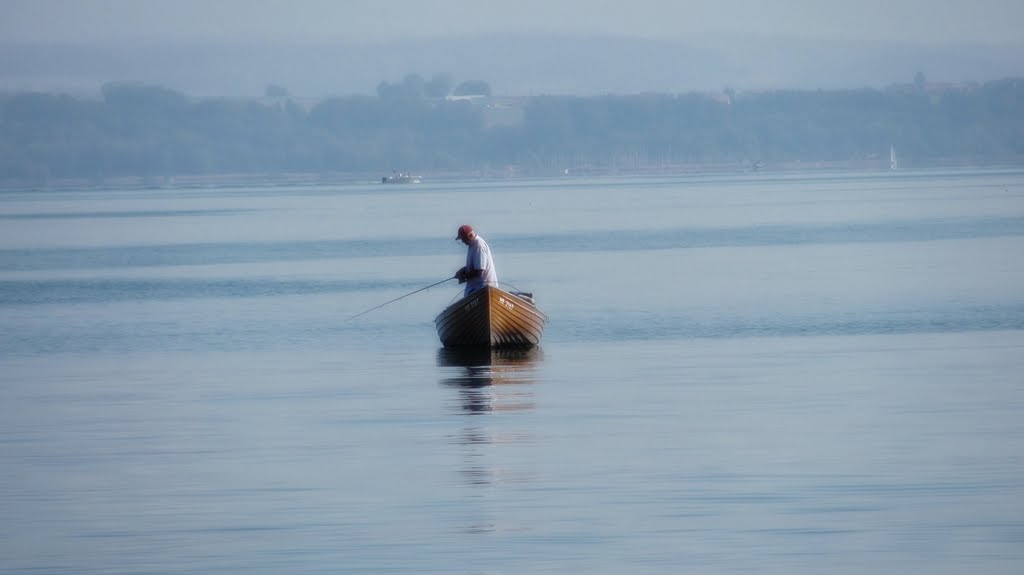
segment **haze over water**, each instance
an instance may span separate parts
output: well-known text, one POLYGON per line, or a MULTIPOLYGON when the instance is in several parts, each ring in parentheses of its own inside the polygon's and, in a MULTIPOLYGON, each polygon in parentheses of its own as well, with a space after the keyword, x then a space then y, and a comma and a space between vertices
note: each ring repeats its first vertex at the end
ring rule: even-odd
POLYGON ((295 187, 0 192, 0 547, 0 571, 16 573, 736 573, 1019 573, 1024 565, 1024 418, 1024 268, 1024 171, 997 170, 618 178, 295 187), (461 266, 465 247, 452 239, 461 223, 472 223, 491 245, 502 281, 533 294, 551 320, 539 350, 514 354, 464 354, 442 351, 431 321, 461 291, 454 281, 395 302, 351 321, 351 316, 440 280, 461 266))

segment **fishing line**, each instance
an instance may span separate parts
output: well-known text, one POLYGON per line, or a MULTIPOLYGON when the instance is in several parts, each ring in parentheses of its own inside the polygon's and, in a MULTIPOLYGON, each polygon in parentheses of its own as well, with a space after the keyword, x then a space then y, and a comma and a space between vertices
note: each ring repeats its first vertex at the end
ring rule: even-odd
POLYGON ((392 303, 425 290, 436 286, 456 278, 453 276, 424 287, 423 287, 394 299, 349 317, 346 321, 349 321, 392 303))

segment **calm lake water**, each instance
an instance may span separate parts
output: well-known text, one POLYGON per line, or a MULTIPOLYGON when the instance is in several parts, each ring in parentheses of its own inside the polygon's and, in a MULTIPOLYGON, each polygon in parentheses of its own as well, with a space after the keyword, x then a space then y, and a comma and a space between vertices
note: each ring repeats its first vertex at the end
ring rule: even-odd
POLYGON ((300 187, 0 192, 0 573, 413 573, 417 574, 828 573, 1020 574, 1024 567, 1024 170, 544 180, 300 187), (452 239, 461 223, 472 223, 490 243, 504 284, 531 292, 551 319, 540 348, 530 353, 471 355, 442 352, 432 318, 462 291, 453 280, 350 320, 351 316, 446 278, 463 263, 465 247, 452 239))

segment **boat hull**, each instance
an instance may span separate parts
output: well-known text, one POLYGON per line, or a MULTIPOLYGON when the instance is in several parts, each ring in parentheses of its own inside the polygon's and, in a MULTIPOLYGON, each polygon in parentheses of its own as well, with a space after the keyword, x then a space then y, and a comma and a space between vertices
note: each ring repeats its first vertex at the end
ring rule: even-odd
POLYGON ((547 318, 528 298, 490 286, 485 287, 457 301, 440 313, 434 321, 440 340, 445 348, 489 347, 494 348, 529 348, 539 344, 547 318))

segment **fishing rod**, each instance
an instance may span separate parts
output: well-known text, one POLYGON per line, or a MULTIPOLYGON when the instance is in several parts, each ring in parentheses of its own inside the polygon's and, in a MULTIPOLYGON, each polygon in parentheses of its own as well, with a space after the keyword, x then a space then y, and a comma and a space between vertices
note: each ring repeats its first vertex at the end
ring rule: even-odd
POLYGON ((347 322, 391 303, 393 303, 404 298, 454 279, 456 278, 453 276, 421 288, 379 305, 347 318, 347 322))

